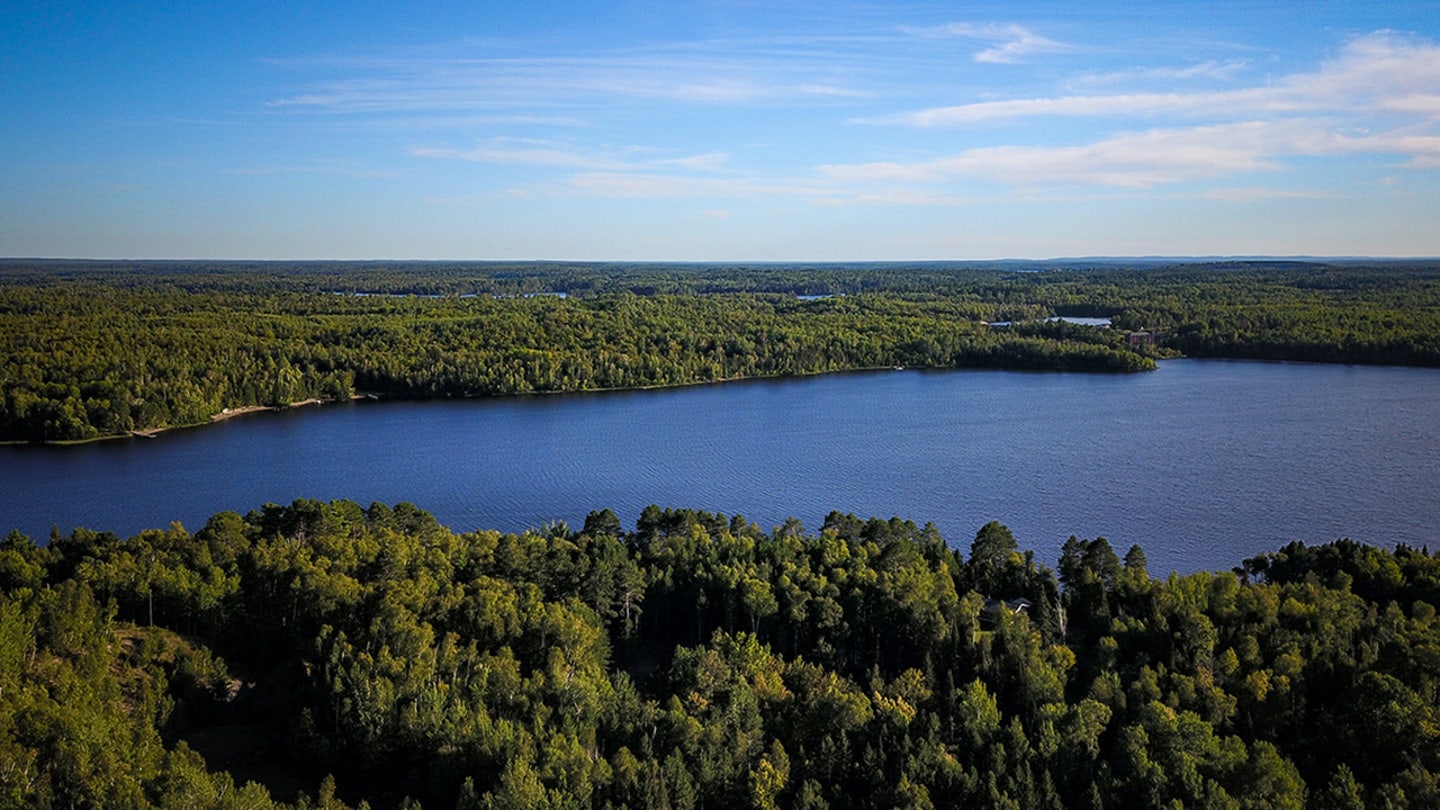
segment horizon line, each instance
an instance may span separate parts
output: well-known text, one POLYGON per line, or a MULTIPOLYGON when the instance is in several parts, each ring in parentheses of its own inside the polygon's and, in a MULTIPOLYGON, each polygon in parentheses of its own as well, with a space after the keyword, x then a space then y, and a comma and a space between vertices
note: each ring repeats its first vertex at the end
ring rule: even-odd
POLYGON ((864 264, 883 265, 906 264, 1015 263, 1063 263, 1109 261, 1190 261, 1215 262, 1238 261, 1440 261, 1440 255, 1292 254, 1093 254, 1080 256, 971 258, 879 259, 729 259, 584 259, 562 258, 414 258, 392 257, 362 258, 328 258, 312 257, 290 258, 182 257, 98 257, 22 256, 0 257, 0 263, 157 263, 278 264, 317 263, 343 264, 405 263, 526 264, 654 265, 805 265, 864 264))

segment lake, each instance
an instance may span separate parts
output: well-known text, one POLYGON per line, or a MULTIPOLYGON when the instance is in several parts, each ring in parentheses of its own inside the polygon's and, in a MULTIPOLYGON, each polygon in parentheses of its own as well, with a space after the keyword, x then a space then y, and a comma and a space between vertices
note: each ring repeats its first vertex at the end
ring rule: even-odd
POLYGON ((1106 536, 1120 553, 1138 542, 1148 553, 1152 574, 1225 568, 1296 538, 1314 544, 1344 537, 1390 546, 1440 544, 1440 370, 1183 360, 1164 362, 1156 373, 1118 375, 975 371, 885 371, 647 391, 469 400, 358 402, 243 417, 197 429, 69 447, 0 447, 0 526, 44 539, 53 525, 107 530, 126 536, 178 520, 193 531, 218 510, 244 511, 301 497, 415 503, 458 532, 486 527, 515 532, 561 519, 578 528, 589 510, 612 507, 629 527, 648 503, 744 515, 768 529, 793 515, 815 530, 830 510, 934 522, 949 542, 967 550, 977 528, 994 518, 1010 526, 1022 546, 1052 564, 1067 536, 1106 536))

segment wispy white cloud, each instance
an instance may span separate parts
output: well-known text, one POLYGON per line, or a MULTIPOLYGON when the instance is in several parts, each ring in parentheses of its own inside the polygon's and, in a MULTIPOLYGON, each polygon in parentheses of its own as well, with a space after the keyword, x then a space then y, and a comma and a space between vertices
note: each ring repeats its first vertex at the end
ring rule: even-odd
POLYGON ((448 147, 423 147, 412 149, 411 154, 416 157, 446 159, 482 163, 552 167, 590 170, 623 168, 625 164, 620 161, 553 148, 491 145, 466 150, 448 147))
POLYGON ((608 172, 599 171, 576 174, 567 180, 569 189, 590 196, 621 198, 691 198, 695 197, 742 198, 761 196, 789 196, 795 193, 796 189, 771 182, 758 181, 751 178, 719 178, 656 172, 608 172))
POLYGON ((824 175, 850 181, 900 181, 912 183, 932 183, 964 179, 1023 186, 1078 184, 1140 188, 1191 181, 1230 174, 1280 168, 1264 145, 1274 140, 1277 134, 1264 122, 1231 125, 1128 133, 1083 145, 1052 147, 1001 146, 974 148, 954 155, 912 163, 891 162, 822 166, 824 175))
POLYGON ((1178 66, 1168 65, 1130 68, 1097 73, 1086 73, 1069 79, 1066 84, 1073 87, 1129 86, 1204 81, 1226 81, 1234 79, 1250 69, 1251 61, 1242 59, 1230 59, 1221 61, 1213 60, 1178 66))
POLYGON ((1419 115, 1431 118, 1440 118, 1440 94, 1428 93, 1413 93, 1407 95, 1390 97, 1381 99, 1377 102, 1377 107, 1381 110, 1419 115))
POLYGON ((1048 53, 1063 53, 1073 51, 1074 47, 1042 36, 1024 26, 1013 24, 955 22, 931 28, 911 28, 906 30, 913 35, 926 38, 956 38, 987 41, 994 44, 975 53, 973 57, 976 62, 1008 64, 1022 62, 1032 55, 1048 53))
POLYGON ((225 170, 226 174, 241 175, 325 175, 361 179, 390 179, 404 176, 401 172, 388 169, 379 169, 322 162, 310 164, 275 164, 240 167, 225 170))
POLYGON ((437 56, 271 60, 275 64, 291 69, 339 74, 334 78, 317 80, 306 90, 270 100, 266 105, 273 110, 352 114, 363 113, 578 108, 591 109, 629 99, 713 105, 856 99, 870 96, 869 91, 843 84, 833 56, 805 53, 769 54, 762 49, 727 52, 705 43, 686 43, 636 52, 604 52, 541 57, 498 57, 468 54, 437 56))
POLYGON ((1440 168, 1440 135, 1432 135, 1397 133, 1384 133, 1357 137, 1335 136, 1329 142, 1329 153, 1336 154, 1352 153, 1359 154, 1391 154, 1405 159, 1403 165, 1410 168, 1431 169, 1440 168))
POLYGON ((642 172, 665 167, 696 171, 714 171, 722 168, 729 158, 726 153, 714 152, 674 157, 642 157, 653 150, 638 147, 600 152, 590 152, 543 140, 514 138, 494 138, 485 144, 469 149, 446 147, 419 147, 411 149, 411 155, 417 157, 508 165, 518 165, 605 172, 642 172))
MULTIPOLYGON (((989 101, 920 110, 892 115, 853 119, 855 123, 890 124, 924 127, 957 126, 995 120, 1042 116, 1075 117, 1152 115, 1166 113, 1185 113, 1195 116, 1235 109, 1241 100, 1247 100, 1246 106, 1253 114, 1260 105, 1254 90, 1195 94, 1171 93, 1142 93, 1069 96, 989 101)), ((1284 106, 1272 100, 1266 106, 1273 112, 1301 110, 1299 105, 1284 106)))
POLYGON ((1440 45, 1387 32, 1352 39, 1339 55, 1312 72, 1292 74, 1270 84, 1229 90, 1192 92, 1143 92, 1079 95, 985 101, 858 119, 861 123, 881 123, 924 127, 964 125, 989 120, 1041 116, 1103 116, 1179 114, 1195 117, 1219 116, 1231 119, 1259 114, 1341 112, 1365 110, 1416 113, 1440 117, 1440 96, 1434 92, 1440 85, 1440 45))
MULTIPOLYGON (((1016 187, 1038 187, 1078 185, 1143 189, 1286 169, 1288 160, 1301 157, 1332 157, 1362 154, 1392 156, 1411 168, 1440 168, 1440 136, 1397 134, 1349 136, 1332 133, 1320 122, 1308 120, 1272 122, 1261 121, 1126 133, 1081 145, 1050 147, 1001 146, 973 148, 953 155, 910 163, 888 162, 823 166, 822 174, 849 182, 936 184, 955 181, 977 181, 1016 187)), ((1310 193, 1276 192, 1270 196, 1314 196, 1310 193)), ((1221 190, 1205 193, 1217 198, 1238 192, 1221 190)))
POLYGON ((662 166, 670 166, 695 170, 718 170, 728 163, 730 156, 723 152, 711 152, 677 158, 657 159, 650 161, 653 165, 662 166))
POLYGON ((926 207, 955 207, 975 205, 984 202, 981 197, 920 191, 910 188, 894 188, 876 191, 864 191, 849 189, 835 189, 827 196, 812 195, 810 201, 814 204, 827 207, 864 207, 887 206, 926 207))
MULTIPOLYGON (((1132 193, 1188 184, 1201 186, 1190 193, 1212 200, 1304 199, 1330 191, 1276 189, 1256 176, 1289 171, 1302 159, 1377 155, 1391 170, 1440 168, 1440 45, 1388 32, 1354 38, 1318 67, 1247 86, 1231 86, 1251 65, 1235 60, 1089 74, 1079 82, 1113 91, 993 99, 852 121, 937 130, 988 123, 964 148, 934 149, 939 134, 904 149, 920 156, 906 160, 827 162, 818 148, 811 164, 760 168, 737 164, 730 151, 586 144, 582 135, 530 139, 491 137, 472 146, 428 145, 410 149, 412 157, 548 169, 509 191, 517 195, 634 198, 790 199, 823 206, 959 206, 999 194, 1132 193), (1057 145, 1053 129, 1040 134, 998 126, 1040 117, 1087 118, 1089 136, 1057 145)), ((534 59, 471 59, 399 64, 276 103, 348 112, 426 110, 463 119, 574 120, 569 114, 550 115, 546 105, 571 108, 583 115, 608 116, 619 99, 714 105, 803 98, 870 99, 807 55, 801 67, 744 56, 705 53, 691 61, 676 52, 534 59), (467 117, 469 107, 486 110, 467 117)), ((911 38, 982 40, 992 45, 975 55, 978 61, 1013 61, 1028 55, 1072 49, 1020 26, 957 24, 905 32, 911 38)))
MULTIPOLYGON (((507 195, 518 198, 571 197, 630 200, 723 200, 753 204, 783 200, 820 207, 939 206, 951 207, 977 204, 982 198, 916 188, 900 184, 877 188, 873 183, 823 175, 778 178, 751 174, 710 175, 668 171, 661 165, 646 169, 578 171, 562 177, 558 181, 505 190, 507 195)), ((448 205, 479 205, 493 202, 491 194, 459 198, 429 198, 430 203, 448 205)), ((702 211, 707 218, 728 219, 734 215, 732 207, 713 207, 702 211)))
POLYGON ((798 91, 802 94, 811 96, 856 99, 874 98, 875 93, 868 91, 851 88, 814 84, 807 84, 799 87, 798 91))
MULTIPOLYGON (((923 128, 957 127, 1043 117, 1090 119, 1092 130, 1110 122, 1130 124, 1121 131, 1070 145, 981 145, 946 155, 917 160, 828 165, 822 168, 824 175, 854 182, 900 182, 907 183, 982 182, 1028 188, 1074 185, 1141 189, 1279 171, 1294 166, 1297 159, 1373 155, 1401 168, 1440 169, 1440 44, 1386 31, 1350 39, 1335 56, 1312 71, 1297 72, 1260 85, 1219 90, 1083 94, 989 100, 864 119, 859 122, 923 128), (1167 126, 1146 129, 1133 126, 1153 117, 1167 121, 1167 126)), ((1245 186, 1240 191, 1220 189, 1209 193, 1213 199, 1258 198, 1257 187, 1245 186)), ((1189 73, 1176 72, 1175 80, 1214 76, 1220 63, 1209 63, 1189 73)), ((1154 72, 1143 75, 1147 82, 1163 76, 1154 72)), ((1291 192, 1273 192, 1272 197, 1297 195, 1291 192)))
POLYGON ((1263 187, 1225 187, 1206 190, 1197 195, 1204 199, 1232 202, 1245 202, 1281 199, 1332 199, 1338 196, 1335 191, 1282 189, 1263 187))

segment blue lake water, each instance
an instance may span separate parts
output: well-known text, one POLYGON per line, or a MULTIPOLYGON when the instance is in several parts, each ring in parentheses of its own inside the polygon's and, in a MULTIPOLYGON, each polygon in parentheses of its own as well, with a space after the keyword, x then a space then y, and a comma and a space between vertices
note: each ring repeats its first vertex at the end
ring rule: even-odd
POLYGON ((997 518, 1042 559, 1053 563, 1067 536, 1107 536, 1120 553, 1136 542, 1146 549, 1153 573, 1225 568, 1296 538, 1315 543, 1346 537, 1381 544, 1440 545, 1440 370, 1185 360, 1164 362, 1153 374, 1111 375, 971 371, 896 371, 738 383, 657 391, 488 399, 342 404, 244 417, 198 429, 71 447, 0 447, 0 527, 44 538, 53 524, 113 531, 124 536, 178 520, 195 530, 213 513, 307 498, 416 503, 459 532, 485 527, 515 532, 563 519, 577 528, 591 509, 613 508, 629 526, 648 503, 744 515, 768 529, 793 515, 815 529, 830 510, 935 522, 950 543, 965 548, 983 523, 997 518))

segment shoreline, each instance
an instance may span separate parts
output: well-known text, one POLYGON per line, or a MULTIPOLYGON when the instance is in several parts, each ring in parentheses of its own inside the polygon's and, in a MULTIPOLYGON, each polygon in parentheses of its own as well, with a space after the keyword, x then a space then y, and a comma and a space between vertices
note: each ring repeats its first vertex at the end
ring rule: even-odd
MULTIPOLYGON (((332 404, 340 400, 319 398, 310 398, 283 405, 270 406, 262 405, 247 405, 224 409, 219 413, 211 415, 207 422, 156 429, 156 433, 170 429, 180 429, 194 427, 202 427, 207 424, 213 424, 244 416, 260 413, 279 412, 299 408, 332 404)), ((357 394, 351 396, 347 401, 352 401, 374 397, 370 395, 357 394)), ((133 435, 143 431, 132 431, 133 435)))
MULTIPOLYGON (((167 432, 203 427, 235 418, 259 413, 278 412, 298 408, 332 404, 340 400, 317 398, 310 398, 283 405, 274 406, 258 405, 246 405, 223 409, 220 413, 211 415, 206 421, 131 430, 125 433, 107 434, 85 439, 35 442, 25 441, 12 441, 0 442, 0 446, 38 445, 43 446, 76 446, 95 442, 134 438, 141 439, 154 439, 167 432)), ((355 394, 345 401, 371 400, 380 399, 377 394, 355 394)))
MULTIPOLYGON (((256 405, 248 405, 222 409, 220 413, 211 415, 207 421, 188 424, 133 430, 126 434, 97 437, 91 441, 128 437, 143 438, 154 438, 168 431, 194 428, 225 421, 235 418, 259 413, 278 412, 295 408, 321 405, 335 402, 336 400, 313 398, 276 406, 256 405)), ((362 396, 352 396, 352 401, 362 396)))
MULTIPOLYGON (((420 401, 439 399, 472 399, 516 397, 564 396, 654 391, 845 374, 862 374, 892 371, 1015 371, 1031 373, 1094 374, 1143 374, 1156 370, 1132 371, 1045 369, 1024 369, 984 366, 925 367, 921 366, 877 366, 761 376, 746 376, 643 386, 590 388, 584 389, 427 396, 390 395, 374 392, 355 393, 345 400, 310 398, 278 406, 246 405, 227 408, 201 422, 132 430, 125 433, 100 435, 88 439, 40 441, 0 441, 0 446, 72 446, 104 441, 133 438, 154 439, 167 432, 201 427, 249 415, 346 402, 391 400, 420 401)), ((1393 364, 1336 363, 1323 361, 1217 356, 1192 356, 1153 357, 1157 368, 1170 360, 1229 361, 1247 363, 1284 363, 1369 366, 1393 364)), ((1403 364, 1395 364, 1391 367, 1425 368, 1403 364)))
MULTIPOLYGON (((346 401, 393 399, 470 399, 481 398, 571 395, 652 391, 756 381, 825 376, 835 374, 938 370, 964 371, 969 370, 1008 370, 986 366, 959 366, 940 368, 917 366, 876 366, 760 376, 747 376, 642 386, 593 388, 570 390, 559 390, 410 397, 402 395, 390 396, 372 392, 353 393, 346 401)), ((318 398, 309 398, 284 405, 245 405, 228 408, 210 416, 206 421, 132 430, 125 433, 109 434, 76 440, 0 442, 0 446, 13 445, 69 446, 129 438, 154 439, 167 432, 197 428, 249 415, 331 404, 341 400, 318 398)), ((1119 374, 1144 372, 1101 370, 1097 371, 1056 369, 1007 369, 1038 372, 1119 374)))

